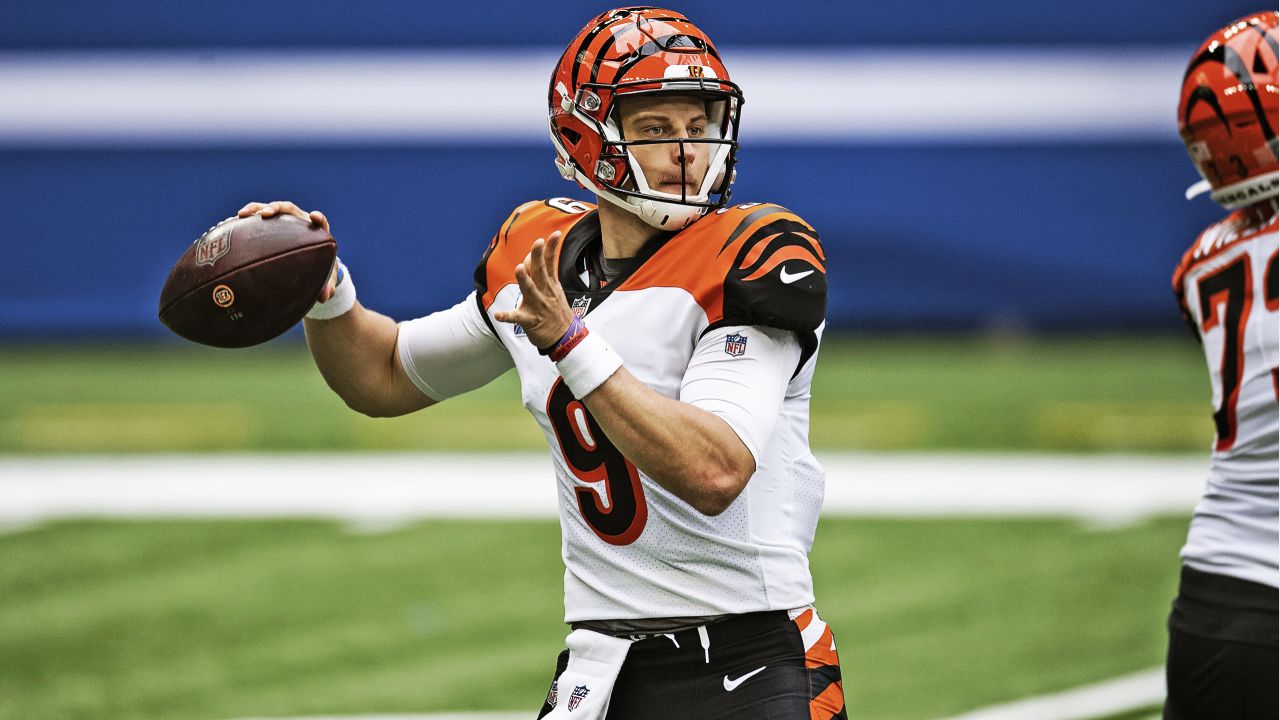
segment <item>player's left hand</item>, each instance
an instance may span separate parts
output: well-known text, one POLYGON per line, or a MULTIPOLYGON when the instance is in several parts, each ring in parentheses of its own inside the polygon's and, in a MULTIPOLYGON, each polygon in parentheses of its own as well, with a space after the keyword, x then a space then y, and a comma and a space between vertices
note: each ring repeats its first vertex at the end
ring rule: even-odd
POLYGON ((557 275, 556 262, 560 252, 562 236, 561 231, 555 231, 545 240, 539 239, 534 242, 524 261, 516 266, 514 273, 522 294, 518 307, 513 310, 495 312, 494 317, 499 321, 520 324, 531 343, 540 349, 549 347, 558 341, 569 328, 573 316, 557 275))

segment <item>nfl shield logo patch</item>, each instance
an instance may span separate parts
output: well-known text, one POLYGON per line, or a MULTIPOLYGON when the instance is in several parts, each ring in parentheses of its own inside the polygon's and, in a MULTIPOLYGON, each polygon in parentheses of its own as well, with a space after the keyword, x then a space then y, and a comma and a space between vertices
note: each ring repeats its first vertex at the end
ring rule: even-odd
POLYGON ((583 700, 589 693, 588 687, 584 685, 578 685, 572 691, 568 703, 567 708, 570 712, 576 710, 583 700))
POLYGON ((195 251, 195 261, 197 265, 213 266, 215 262, 230 250, 231 241, 229 227, 221 230, 216 230, 198 241, 195 251))
POLYGON ((586 314, 592 299, 586 296, 573 300, 571 307, 571 311, 577 318, 582 319, 586 314))
POLYGON ((546 705, 553 707, 557 704, 558 698, 558 681, 554 679, 546 699, 546 705))
POLYGON ((743 334, 730 333, 726 336, 725 347, 725 351, 728 355, 736 357, 744 354, 747 341, 747 337, 743 334))

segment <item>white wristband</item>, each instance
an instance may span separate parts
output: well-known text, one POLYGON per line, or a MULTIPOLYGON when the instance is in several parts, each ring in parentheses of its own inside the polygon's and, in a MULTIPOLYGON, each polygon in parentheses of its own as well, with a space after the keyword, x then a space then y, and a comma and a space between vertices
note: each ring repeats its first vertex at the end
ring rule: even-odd
POLYGON ((618 370, 623 364, 622 358, 609 346, 601 336, 588 332, 587 336, 562 359, 556 365, 566 385, 577 399, 581 399, 596 389, 618 370))
POLYGON ((353 281, 345 265, 338 261, 339 270, 338 281, 333 295, 325 302, 316 302, 304 317, 315 320, 329 320, 340 316, 351 310, 356 301, 356 292, 353 281))

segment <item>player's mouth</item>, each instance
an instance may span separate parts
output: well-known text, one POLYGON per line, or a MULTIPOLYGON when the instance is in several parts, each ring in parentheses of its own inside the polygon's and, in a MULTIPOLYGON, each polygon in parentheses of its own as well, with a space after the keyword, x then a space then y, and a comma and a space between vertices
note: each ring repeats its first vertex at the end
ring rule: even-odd
POLYGON ((678 178, 661 178, 658 183, 654 186, 655 190, 666 193, 676 195, 693 195, 697 194, 697 185, 692 181, 683 182, 678 178))

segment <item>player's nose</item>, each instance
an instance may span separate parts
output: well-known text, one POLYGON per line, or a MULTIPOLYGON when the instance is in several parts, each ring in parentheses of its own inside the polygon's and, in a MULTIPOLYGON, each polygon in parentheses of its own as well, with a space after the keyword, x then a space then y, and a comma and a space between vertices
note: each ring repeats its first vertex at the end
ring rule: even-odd
POLYGON ((700 151, 702 152, 701 144, 696 142, 690 142, 691 138, 687 133, 683 133, 678 138, 684 142, 673 143, 671 160, 674 164, 688 166, 694 163, 698 159, 700 151))

